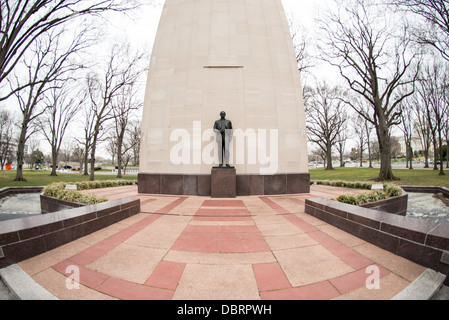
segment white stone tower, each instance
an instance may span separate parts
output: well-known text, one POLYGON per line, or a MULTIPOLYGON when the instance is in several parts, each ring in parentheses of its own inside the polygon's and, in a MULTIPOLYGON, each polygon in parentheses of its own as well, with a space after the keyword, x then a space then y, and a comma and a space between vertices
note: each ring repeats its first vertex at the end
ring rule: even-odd
POLYGON ((148 79, 142 121, 142 136, 140 162, 139 192, 146 193, 189 194, 208 195, 207 179, 218 158, 212 128, 221 111, 225 111, 234 128, 234 138, 231 148, 231 161, 237 172, 238 195, 290 193, 308 192, 309 176, 305 117, 300 79, 291 37, 281 0, 166 0, 153 50, 148 79))

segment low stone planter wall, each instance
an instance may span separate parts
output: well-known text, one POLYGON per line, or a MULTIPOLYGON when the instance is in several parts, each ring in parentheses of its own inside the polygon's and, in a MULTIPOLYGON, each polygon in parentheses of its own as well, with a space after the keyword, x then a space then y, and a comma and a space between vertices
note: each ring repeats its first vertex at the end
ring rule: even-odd
MULTIPOLYGON (((400 216, 365 208, 349 205, 326 199, 306 199, 305 212, 357 237, 395 254, 444 274, 449 274, 449 224, 439 223, 400 216)), ((446 284, 449 282, 447 277, 446 284)))
POLYGON ((85 205, 83 204, 75 203, 62 200, 52 197, 45 196, 41 194, 40 196, 41 206, 42 213, 44 214, 66 210, 75 208, 84 207, 85 205))
POLYGON ((442 193, 445 197, 449 199, 449 188, 444 187, 440 187, 414 186, 401 186, 401 188, 407 192, 420 193, 442 193))
POLYGON ((0 189, 0 198, 13 194, 36 193, 40 193, 43 189, 45 187, 6 187, 0 189))
POLYGON ((406 216, 407 212, 408 202, 408 194, 404 191, 403 195, 396 197, 392 197, 387 199, 374 202, 362 205, 360 207, 372 209, 374 210, 402 216, 406 216))
POLYGON ((32 217, 0 222, 0 269, 10 265, 38 255, 80 238, 118 222, 140 212, 140 200, 136 199, 119 199, 95 205, 85 206, 73 209, 60 211, 32 217))

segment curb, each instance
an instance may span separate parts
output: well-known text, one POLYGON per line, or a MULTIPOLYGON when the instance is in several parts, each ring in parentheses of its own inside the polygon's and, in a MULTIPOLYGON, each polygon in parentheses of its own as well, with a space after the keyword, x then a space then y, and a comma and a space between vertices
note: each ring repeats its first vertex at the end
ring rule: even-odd
POLYGON ((0 277, 3 282, 18 299, 19 300, 58 300, 57 298, 37 283, 26 273, 17 265, 15 264, 0 270, 0 277))
POLYGON ((442 286, 445 280, 446 276, 431 269, 427 269, 421 276, 412 283, 405 289, 390 300, 431 300, 432 298, 438 291, 442 286))

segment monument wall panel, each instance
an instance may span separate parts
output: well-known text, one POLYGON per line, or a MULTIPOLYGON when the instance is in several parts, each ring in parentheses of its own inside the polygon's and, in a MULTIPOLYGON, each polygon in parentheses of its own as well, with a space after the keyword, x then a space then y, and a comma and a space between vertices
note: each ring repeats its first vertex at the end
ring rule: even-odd
MULTIPOLYGON (((237 171, 237 175, 257 175, 308 174, 306 127, 301 85, 293 44, 281 0, 166 0, 152 54, 147 84, 142 122, 140 172, 146 174, 210 176, 211 168, 219 163, 212 128, 221 111, 226 111, 228 119, 232 120, 235 133, 243 135, 243 145, 234 141, 231 145, 231 162, 237 171)), ((182 187, 192 193, 195 187, 182 187)))

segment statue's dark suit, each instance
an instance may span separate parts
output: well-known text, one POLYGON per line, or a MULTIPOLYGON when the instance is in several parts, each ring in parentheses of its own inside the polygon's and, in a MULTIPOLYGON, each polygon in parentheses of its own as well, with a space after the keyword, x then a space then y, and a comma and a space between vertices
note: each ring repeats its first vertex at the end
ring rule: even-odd
POLYGON ((217 134, 218 151, 220 168, 223 166, 223 155, 224 153, 226 166, 230 167, 229 166, 229 145, 233 137, 233 130, 232 121, 225 119, 226 113, 222 112, 220 115, 221 119, 216 121, 214 125, 214 130, 217 134))

